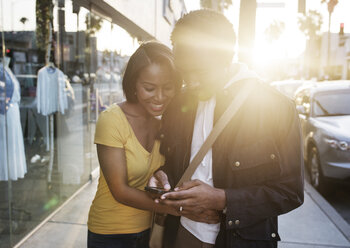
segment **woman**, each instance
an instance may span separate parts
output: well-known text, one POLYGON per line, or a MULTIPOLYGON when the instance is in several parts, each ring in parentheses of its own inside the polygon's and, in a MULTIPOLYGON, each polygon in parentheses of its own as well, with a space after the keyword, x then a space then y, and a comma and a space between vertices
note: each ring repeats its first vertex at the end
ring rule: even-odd
POLYGON ((148 247, 149 237, 149 230, 151 222, 151 211, 178 215, 176 210, 161 204, 156 204, 144 189, 150 177, 164 162, 159 152, 159 141, 155 139, 160 123, 156 117, 162 115, 167 106, 179 88, 181 84, 174 65, 172 52, 169 48, 157 42, 148 42, 142 44, 131 57, 126 68, 123 80, 123 90, 127 100, 117 105, 113 105, 101 113, 96 126, 95 141, 101 170, 97 192, 90 209, 88 223, 88 247, 148 247))

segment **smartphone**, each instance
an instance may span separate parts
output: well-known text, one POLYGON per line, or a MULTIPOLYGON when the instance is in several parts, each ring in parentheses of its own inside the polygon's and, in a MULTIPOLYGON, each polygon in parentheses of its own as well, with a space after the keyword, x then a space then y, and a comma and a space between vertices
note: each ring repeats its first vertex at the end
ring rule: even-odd
POLYGON ((161 195, 172 191, 173 190, 168 190, 168 191, 162 188, 156 187, 152 187, 146 186, 145 189, 147 191, 154 194, 158 194, 161 195))

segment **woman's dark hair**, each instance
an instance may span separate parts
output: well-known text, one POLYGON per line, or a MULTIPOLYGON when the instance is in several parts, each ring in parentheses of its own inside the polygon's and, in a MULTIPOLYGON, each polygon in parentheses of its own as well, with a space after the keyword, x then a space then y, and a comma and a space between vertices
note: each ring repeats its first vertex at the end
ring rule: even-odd
POLYGON ((127 101, 134 103, 138 102, 137 98, 135 94, 136 90, 136 83, 139 76, 142 70, 153 63, 167 66, 171 72, 171 76, 175 85, 176 91, 180 89, 182 81, 175 67, 173 54, 171 50, 166 46, 156 41, 149 41, 141 44, 140 46, 133 54, 130 58, 125 70, 122 82, 123 90, 127 101))

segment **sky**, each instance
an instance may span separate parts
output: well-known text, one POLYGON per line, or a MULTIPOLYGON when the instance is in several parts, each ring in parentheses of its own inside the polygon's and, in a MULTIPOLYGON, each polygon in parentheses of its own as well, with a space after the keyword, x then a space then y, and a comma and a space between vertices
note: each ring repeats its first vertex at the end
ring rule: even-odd
MULTIPOLYGON (((337 33, 339 31, 339 27, 340 23, 345 23, 345 29, 344 27, 345 32, 350 32, 350 17, 349 13, 350 9, 350 0, 339 0, 338 4, 335 6, 334 11, 332 15, 332 19, 331 32, 337 33)), ((324 17, 324 24, 322 28, 324 32, 328 30, 328 12, 326 4, 321 4, 321 0, 306 0, 307 9, 313 9, 319 11, 324 17)), ((200 8, 199 0, 185 0, 185 4, 188 11, 198 9, 200 8)), ((258 3, 279 3, 283 2, 289 4, 297 6, 297 0, 257 0, 258 3)), ((278 10, 274 15, 270 15, 268 8, 265 8, 266 13, 265 17, 270 17, 261 21, 265 22, 269 19, 278 17, 283 19, 283 15, 279 15, 278 10)), ((233 0, 233 5, 239 5, 240 0, 233 0)), ((232 17, 231 19, 230 16, 227 16, 230 21, 232 21, 232 17)))
MULTIPOLYGON (((305 38, 298 28, 297 20, 298 16, 297 9, 298 0, 257 0, 258 3, 285 3, 285 8, 274 8, 268 7, 262 8, 258 8, 256 14, 256 26, 255 55, 254 59, 256 63, 264 63, 268 60, 273 60, 287 57, 288 58, 297 58, 305 50, 305 38), (264 33, 266 29, 274 20, 284 22, 285 24, 285 31, 278 41, 271 43, 267 41, 264 33)), ((338 34, 340 23, 345 23, 344 32, 350 32, 350 15, 348 14, 350 9, 350 0, 339 0, 339 3, 335 7, 332 15, 331 32, 338 34)), ((321 4, 321 0, 306 0, 306 6, 307 10, 318 10, 323 16, 323 25, 321 29, 322 32, 328 32, 328 12, 326 4, 321 4)), ((240 0, 233 0, 233 6, 223 13, 230 20, 237 31, 239 23, 239 8, 240 0)), ((199 9, 199 0, 185 0, 186 7, 188 11, 199 9)))

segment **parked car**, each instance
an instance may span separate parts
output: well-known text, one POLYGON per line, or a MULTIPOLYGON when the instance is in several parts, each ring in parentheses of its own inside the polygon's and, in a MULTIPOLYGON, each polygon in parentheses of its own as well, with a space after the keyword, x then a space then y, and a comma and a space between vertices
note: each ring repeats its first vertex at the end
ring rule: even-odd
POLYGON ((336 179, 337 181, 350 182, 350 81, 330 81, 328 82, 322 82, 300 88, 295 95, 295 102, 300 118, 302 130, 304 151, 304 158, 310 173, 311 181, 312 185, 320 191, 326 192, 329 190, 328 185, 329 179, 336 179))
POLYGON ((294 96, 296 91, 298 90, 298 88, 303 86, 312 84, 316 83, 314 81, 304 80, 285 80, 281 81, 275 81, 270 84, 272 86, 282 93, 288 97, 293 99, 294 96))

